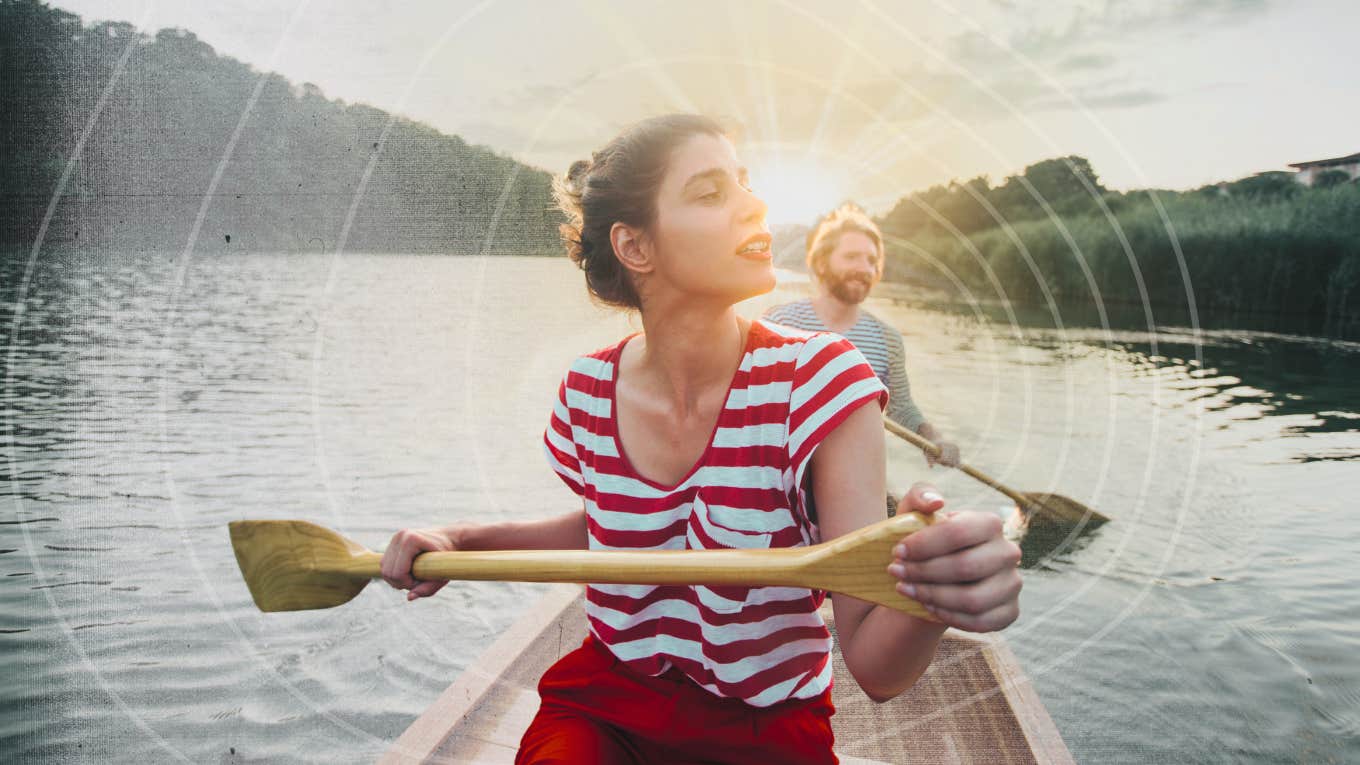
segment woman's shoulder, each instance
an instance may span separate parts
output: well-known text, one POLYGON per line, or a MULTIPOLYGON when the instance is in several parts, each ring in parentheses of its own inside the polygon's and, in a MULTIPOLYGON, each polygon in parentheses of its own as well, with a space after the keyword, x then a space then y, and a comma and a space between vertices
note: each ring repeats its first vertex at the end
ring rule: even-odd
POLYGON ((801 347, 809 345, 819 346, 840 341, 846 341, 842 335, 828 330, 806 330, 780 323, 771 319, 763 317, 752 321, 753 330, 758 327, 760 332, 764 335, 764 343, 768 345, 801 347))
POLYGON ((763 316, 752 321, 752 331, 760 333, 763 337, 757 339, 764 345, 787 345, 804 343, 815 336, 834 333, 814 330, 805 330, 789 324, 782 323, 776 318, 768 316, 763 316))
POLYGON ((759 349, 765 349, 765 354, 777 356, 780 361, 792 361, 801 366, 809 360, 821 356, 829 349, 831 354, 838 355, 844 352, 855 350, 853 344, 841 335, 830 331, 802 330, 765 319, 757 319, 752 322, 752 332, 759 332, 760 336, 756 338, 755 347, 759 349))
POLYGON ((600 381, 608 382, 614 379, 614 368, 623 347, 631 338, 639 334, 635 332, 617 341, 577 356, 569 365, 567 371, 567 378, 571 377, 573 373, 600 381))

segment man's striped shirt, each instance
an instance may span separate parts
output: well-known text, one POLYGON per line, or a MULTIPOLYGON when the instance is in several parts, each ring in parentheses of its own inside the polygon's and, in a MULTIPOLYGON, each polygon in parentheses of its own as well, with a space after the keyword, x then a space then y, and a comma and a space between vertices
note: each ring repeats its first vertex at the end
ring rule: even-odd
MULTIPOLYGON (((856 408, 874 400, 886 407, 889 393, 851 342, 832 333, 809 333, 758 320, 752 322, 741 360, 705 451, 683 479, 669 487, 638 475, 620 447, 614 399, 618 360, 628 339, 574 360, 563 380, 543 442, 548 461, 565 483, 584 499, 590 550, 763 548, 803 546, 821 541, 819 528, 807 518, 805 472, 815 448, 856 408)), ((659 675, 674 665, 709 692, 764 707, 790 698, 813 698, 832 686, 831 637, 818 610, 826 592, 792 587, 606 585, 587 586, 586 611, 591 632, 621 660, 642 674, 659 675)))
MULTIPOLYGON (((857 322, 844 334, 864 355, 880 380, 884 382, 891 393, 891 403, 886 416, 910 430, 915 431, 927 420, 911 398, 910 385, 905 368, 905 352, 901 333, 861 308, 857 322)), ((772 307, 764 311, 763 319, 806 331, 829 331, 816 312, 809 297, 797 301, 772 307)))

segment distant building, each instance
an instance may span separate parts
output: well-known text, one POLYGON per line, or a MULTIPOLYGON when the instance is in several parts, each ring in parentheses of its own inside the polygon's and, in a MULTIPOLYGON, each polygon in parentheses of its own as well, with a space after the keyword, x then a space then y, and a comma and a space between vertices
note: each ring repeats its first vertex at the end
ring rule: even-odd
POLYGON ((1346 173, 1352 181, 1360 177, 1360 152, 1348 156, 1290 164, 1296 171, 1295 180, 1306 186, 1312 186, 1317 176, 1321 173, 1334 170, 1346 173))

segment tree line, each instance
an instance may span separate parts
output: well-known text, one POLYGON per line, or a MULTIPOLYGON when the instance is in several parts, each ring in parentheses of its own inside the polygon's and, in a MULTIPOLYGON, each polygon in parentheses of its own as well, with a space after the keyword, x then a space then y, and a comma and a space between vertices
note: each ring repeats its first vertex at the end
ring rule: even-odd
POLYGON ((267 73, 228 159, 223 157, 263 74, 232 58, 221 56, 189 30, 164 29, 149 37, 124 21, 83 24, 80 17, 34 0, 0 0, 0 100, 7 114, 0 127, 0 244, 29 244, 34 240, 64 171, 86 129, 91 130, 54 210, 45 242, 99 248, 178 249, 186 244, 201 212, 199 250, 314 251, 334 249, 346 229, 346 251, 517 254, 561 253, 557 230, 562 218, 552 205, 549 174, 420 123, 362 104, 329 99, 313 84, 296 86, 277 74, 267 73), (129 44, 133 49, 111 91, 103 93, 129 44), (102 94, 105 106, 91 122, 102 94))
POLYGON ((1086 158, 1070 156, 1037 162, 996 186, 984 177, 938 185, 904 197, 878 221, 884 231, 888 253, 888 278, 932 284, 982 300, 1005 299, 1021 305, 1048 305, 1142 303, 1224 313, 1294 315, 1305 318, 1309 331, 1360 335, 1360 185, 1341 172, 1321 173, 1313 187, 1303 187, 1286 172, 1268 172, 1188 191, 1157 190, 1113 191, 1103 186, 1086 158))

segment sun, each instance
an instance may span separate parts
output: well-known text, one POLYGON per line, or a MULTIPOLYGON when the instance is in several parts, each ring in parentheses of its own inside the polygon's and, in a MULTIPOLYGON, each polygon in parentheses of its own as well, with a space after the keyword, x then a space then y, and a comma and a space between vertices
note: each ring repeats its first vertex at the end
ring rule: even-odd
POLYGON ((768 205, 767 219, 772 224, 795 224, 812 225, 820 217, 843 201, 848 190, 846 180, 842 175, 817 162, 815 157, 783 151, 753 151, 748 148, 746 155, 752 188, 768 205))

